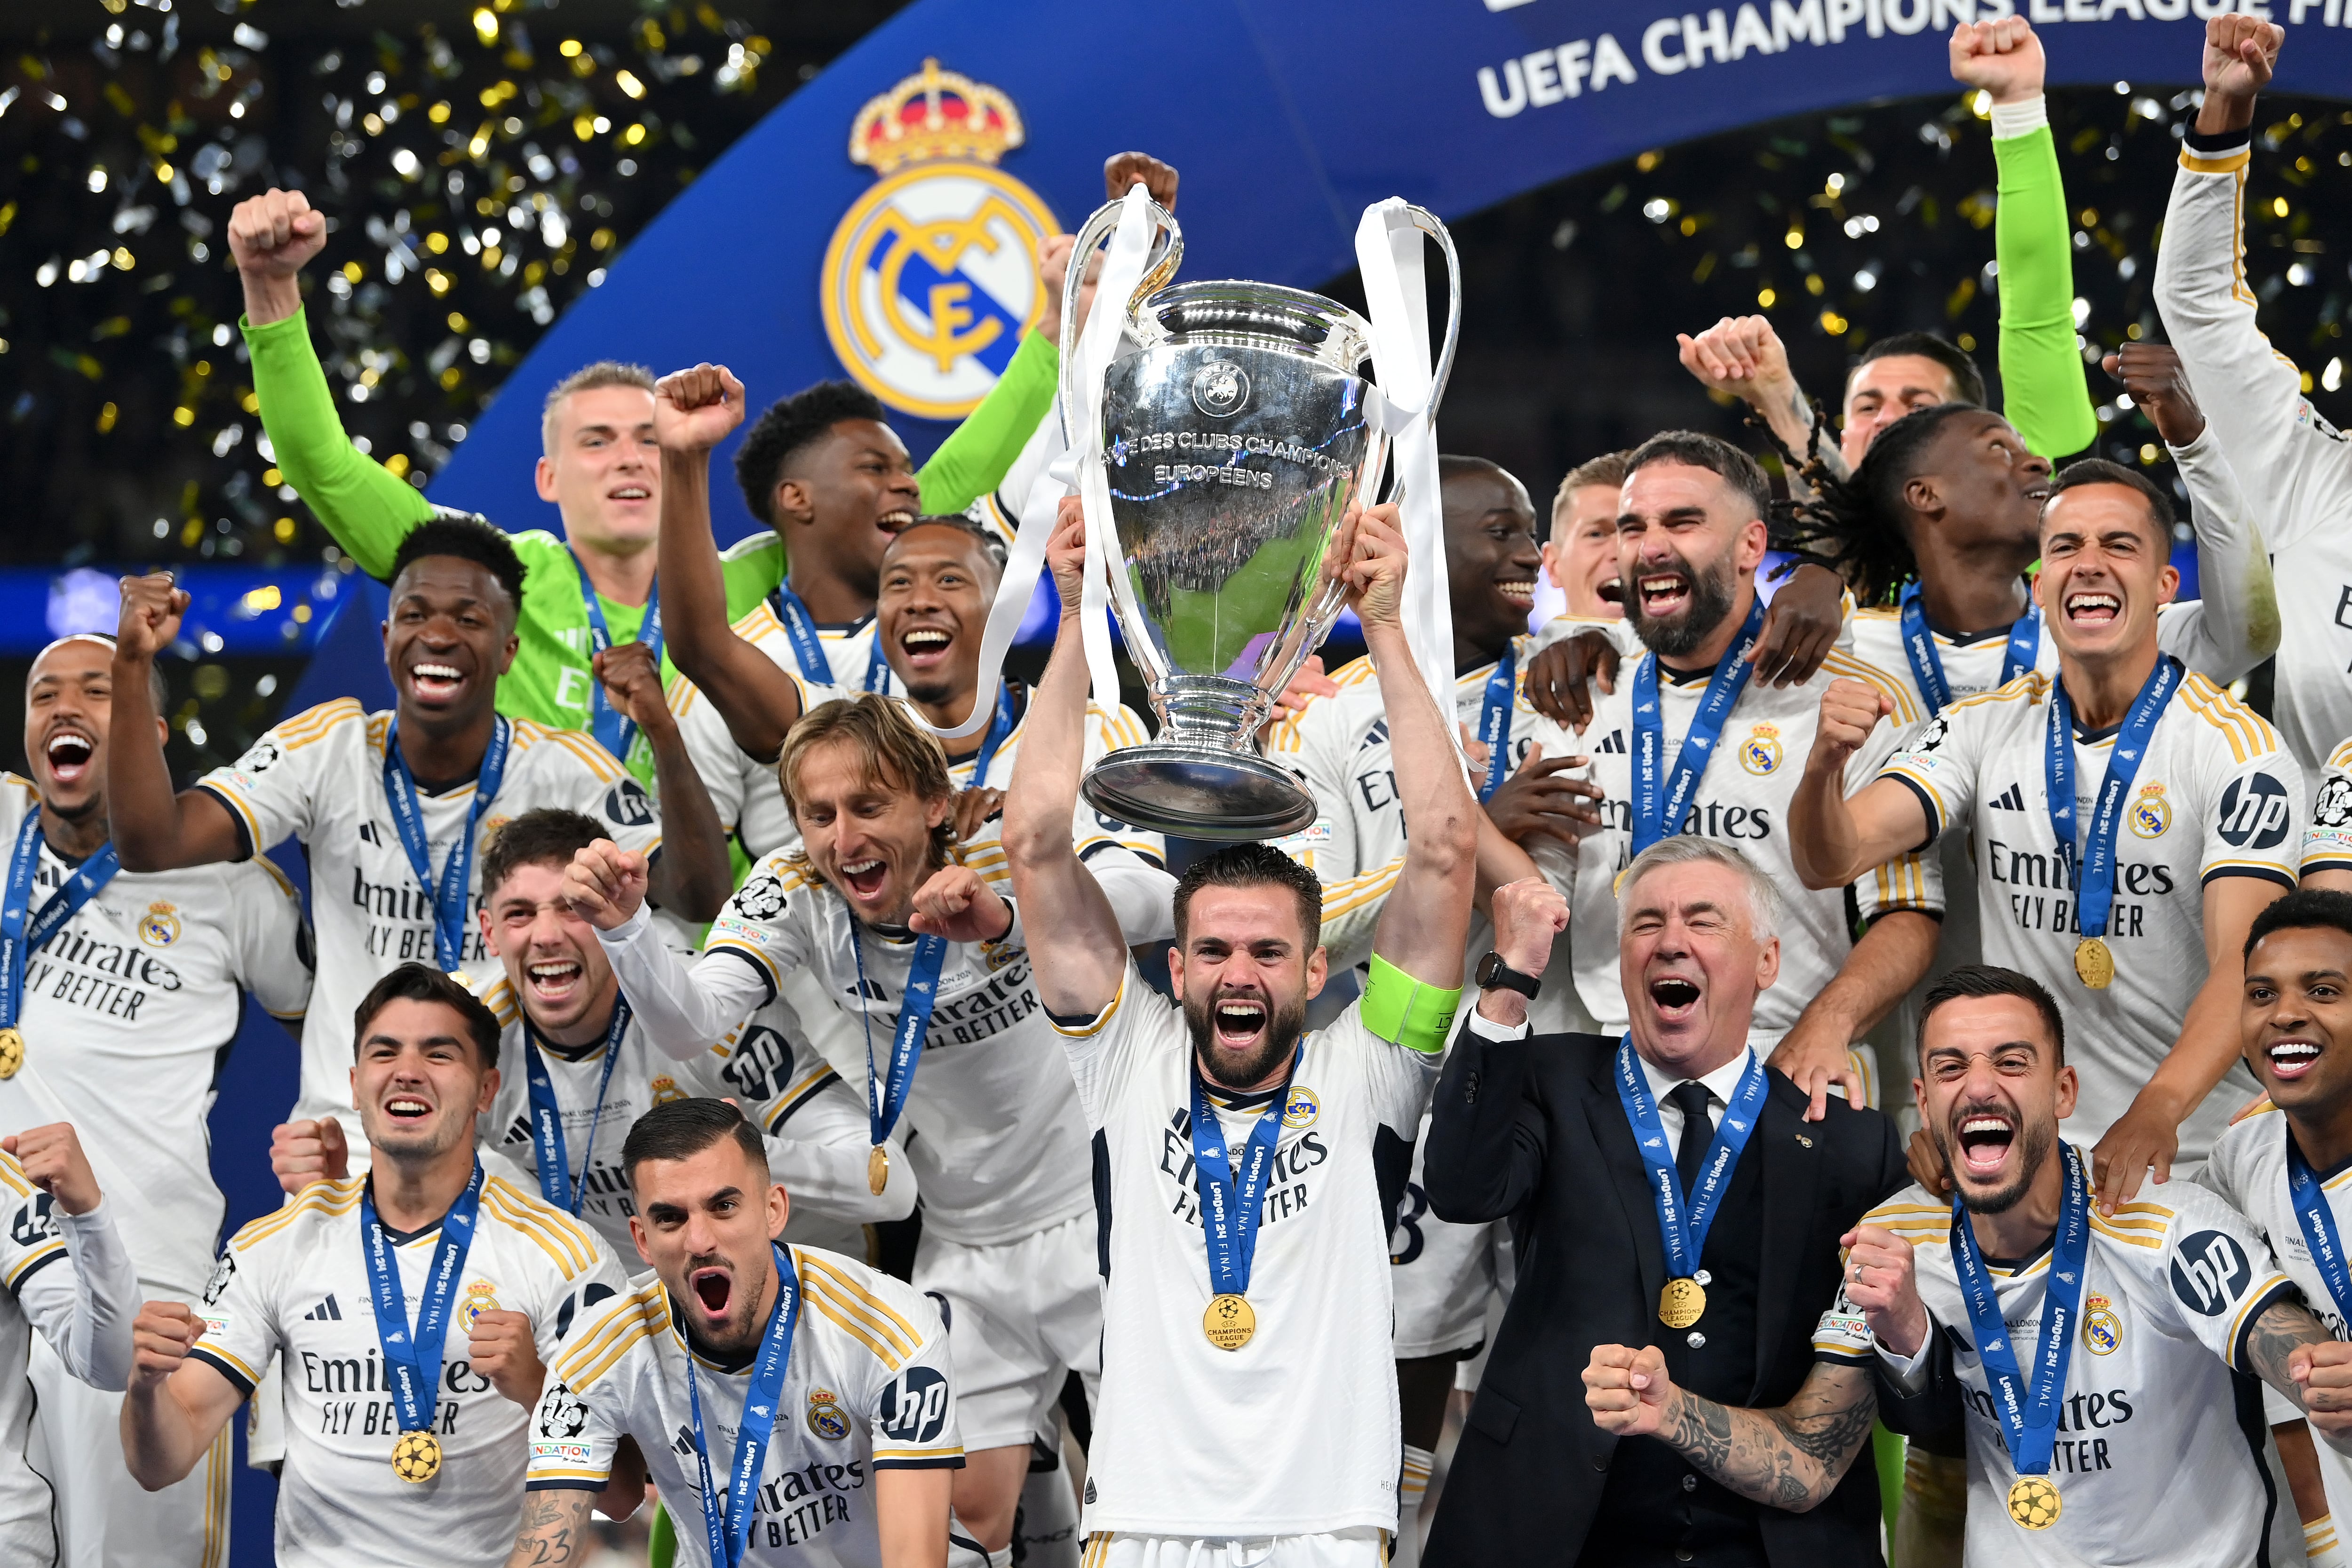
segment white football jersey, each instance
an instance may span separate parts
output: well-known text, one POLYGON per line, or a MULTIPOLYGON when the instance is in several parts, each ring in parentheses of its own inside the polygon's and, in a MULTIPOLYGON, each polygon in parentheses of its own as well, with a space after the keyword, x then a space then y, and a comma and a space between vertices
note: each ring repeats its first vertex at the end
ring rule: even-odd
MULTIPOLYGON (((289 1024, 303 1016, 312 986, 309 940, 295 891, 273 865, 258 856, 245 863, 116 875, 27 962, 20 1027, 26 1041, 24 1066, 0 1085, 0 1135, 60 1121, 73 1124, 103 1192, 122 1195, 117 1223, 141 1276, 164 1294, 191 1295, 205 1279, 219 1237, 226 1202, 212 1175, 207 1121, 225 1054, 237 1033, 246 991, 289 1024)), ((38 797, 29 780, 0 774, 0 858, 38 797)), ((78 868, 58 858, 43 840, 31 904, 37 911, 78 868)))
POLYGON ((1247 1296, 1256 1331, 1233 1352, 1213 1346, 1202 1326, 1212 1295, 1191 1129, 1194 1049, 1183 1016, 1129 967, 1113 1005, 1091 1022, 1056 1022, 1088 1124, 1099 1138, 1108 1186, 1098 1207, 1105 1282, 1102 1382, 1087 1476, 1085 1531, 1226 1539, 1312 1534, 1360 1526, 1395 1531, 1400 1429, 1394 1382, 1389 1218, 1442 1058, 1405 1049, 1372 1034, 1353 1002, 1329 1027, 1308 1034, 1286 1097, 1213 1095, 1230 1157, 1237 1162, 1262 1113, 1281 1115, 1282 1131, 1261 1206, 1247 1296))
MULTIPOLYGON (((2264 1235, 2281 1269, 2296 1284, 2312 1310, 2337 1340, 2352 1339, 2352 1325, 2315 1262, 2293 1203, 2287 1181, 2285 1116, 2266 1100, 2224 1132, 2198 1179, 2252 1221, 2264 1235)), ((2334 1517, 2352 1519, 2352 1460, 2315 1433, 2313 1444, 2334 1517)), ((2339 1237, 2352 1236, 2352 1169, 2316 1172, 2339 1237)), ((2274 1392, 2264 1389, 2272 1424, 2303 1417, 2274 1392)))
POLYGON ((2298 875, 2321 870, 2352 870, 2352 741, 2347 741, 2327 757, 2314 795, 2309 825, 2304 838, 2298 875))
MULTIPOLYGON (((912 1287, 836 1254, 793 1246, 788 1250, 803 1295, 747 1535, 743 1564, 767 1568, 882 1568, 876 1510, 868 1493, 879 1468, 961 1468, 963 1463, 946 1334, 932 1302, 912 1287)), ((622 1436, 633 1436, 675 1523, 682 1561, 699 1563, 709 1554, 687 1368, 691 1361, 713 1484, 725 1498, 752 1364, 720 1365, 688 1349, 659 1278, 652 1277, 582 1324, 548 1372, 545 1393, 530 1422, 529 1488, 602 1489, 622 1436)))
MULTIPOLYGON (((1884 775, 1902 781, 1919 797, 1933 837, 1958 825, 1973 836, 1983 960, 2032 975, 2063 1002, 2076 1040, 2070 1058, 2082 1085, 2069 1135, 2094 1143, 2126 1110, 2173 1047, 2186 1012, 2208 976, 2200 889, 2218 876, 2251 876, 2294 887, 2304 797, 2300 772, 2270 726, 2200 675, 2187 676, 2153 727, 2117 836, 2115 897, 2105 938, 2117 971, 2109 987, 2093 991, 2076 977, 2074 954, 2081 937, 2072 883, 2048 815, 2046 739, 2051 679, 2035 673, 1946 709, 1887 762, 1884 775)), ((2190 1175, 2212 1148, 2232 1110, 2257 1092, 2254 1080, 2241 1063, 2181 1125, 2174 1176, 2190 1175)), ((2088 835, 2093 803, 2114 752, 2115 731, 2076 734, 2073 757, 2078 834, 2088 835)))
MULTIPOLYGON (((1023 1238, 1083 1212, 1093 1203, 1087 1134, 1066 1072, 1051 1051, 1016 909, 1014 927, 998 942, 950 944, 939 976, 933 1015, 898 1129, 921 1186, 927 1229, 970 1246, 1023 1238)), ((852 1060, 834 1063, 862 1097, 866 1091, 868 1038, 877 1069, 886 1065, 918 942, 910 931, 880 932, 856 922, 844 901, 792 850, 764 858, 730 900, 690 972, 675 963, 644 920, 600 935, 623 986, 656 1039, 689 1042, 712 1038, 772 1001, 794 974, 813 974, 829 1003, 851 1022, 852 1060)), ((1125 932, 1131 944, 1168 934, 1170 878, 1106 835, 1079 847, 1100 879, 1126 889, 1139 912, 1125 932)), ((962 847, 960 858, 1003 896, 1011 878, 1001 844, 992 837, 962 847)))
POLYGON ((37 1400, 26 1369, 36 1331, 76 1376, 100 1388, 118 1391, 125 1386, 131 1363, 131 1324, 142 1303, 139 1283, 113 1219, 137 1205, 138 1198, 105 1201, 86 1215, 68 1215, 29 1182, 16 1157, 0 1152, 0 1557, 12 1563, 49 1563, 57 1561, 53 1480, 36 1470, 27 1451, 37 1400))
MULTIPOLYGON (((1949 1342, 1965 1408, 1969 1480, 1964 1562, 1971 1568, 2087 1568, 2126 1562, 2232 1568, 2257 1560, 2269 1509, 2259 1432, 2252 1444, 2239 1425, 2231 1373, 2244 1371, 2249 1331, 2264 1309, 2297 1298, 2253 1225, 2198 1184, 2176 1181, 2157 1190, 2166 1201, 2121 1205, 2111 1220, 2093 1210, 2078 1331, 2069 1359, 2049 1480, 2060 1496, 2059 1518, 2045 1529, 2027 1530, 2011 1520, 2006 1500, 2016 1479, 1951 1258, 1951 1207, 1912 1184, 1864 1216, 1912 1244, 1918 1290, 1937 1332, 1949 1342)), ((2051 1263, 2048 1247, 2032 1259, 1987 1260, 2011 1342, 2022 1364, 2033 1358, 2051 1263)), ((1842 1295, 1815 1331, 1817 1357, 1866 1366, 1875 1352, 1866 1321, 1842 1295)))
MULTIPOLYGON (((1334 972, 1358 967, 1370 955, 1379 917, 1402 868, 1407 835, 1394 776, 1392 752, 1375 668, 1369 657, 1352 661, 1331 675, 1339 692, 1314 698, 1270 729, 1265 750, 1269 759, 1294 769, 1317 800, 1318 818, 1311 826, 1275 843, 1323 882, 1322 940, 1334 972)), ((1515 637, 1516 680, 1508 736, 1507 771, 1518 767, 1543 721, 1525 696, 1526 669, 1539 644, 1532 635, 1515 637)), ((1474 738, 1479 735, 1487 684, 1496 667, 1490 663, 1456 677, 1454 716, 1474 738)), ((1475 916, 1470 947, 1483 954, 1492 930, 1475 916)))
MULTIPOLYGON (((507 1399, 467 1360, 468 1330, 478 1311, 502 1310, 528 1314, 541 1360, 552 1363, 565 1331, 629 1286, 616 1257, 594 1232, 493 1172, 483 1184, 478 1215, 446 1334, 434 1428, 444 1455, 438 1476, 420 1483, 404 1480, 391 1466, 400 1425, 381 1349, 359 1219, 364 1176, 310 1184, 285 1206, 244 1226, 224 1248, 199 1310, 205 1331, 191 1352, 250 1396, 274 1356, 280 1360, 285 1447, 277 1501, 276 1561, 291 1568, 353 1564, 408 1568, 425 1541, 439 1561, 499 1563, 511 1546, 520 1520, 530 1410, 507 1399)), ((438 1224, 394 1247, 411 1326, 441 1237, 438 1224)))
MULTIPOLYGON (((1854 942, 1849 904, 1865 919, 1906 909, 1940 914, 1944 902, 1940 868, 1932 857, 1907 853, 1861 877, 1849 888, 1809 892, 1795 874, 1787 835, 1789 808, 1812 745, 1822 692, 1837 678, 1866 681, 1886 695, 1894 710, 1848 763, 1845 776, 1850 790, 1871 778, 1915 715, 1907 694, 1885 672, 1833 650, 1810 680, 1786 689, 1748 682, 1727 716, 1714 753, 1695 788, 1684 831, 1738 847, 1780 888, 1783 904, 1780 978, 1757 998, 1751 1037, 1768 1053, 1839 972, 1854 942)), ((1582 737, 1541 717, 1531 726, 1548 755, 1590 753, 1592 779, 1603 789, 1602 826, 1585 835, 1575 851, 1570 924, 1560 939, 1570 943, 1577 995, 1604 1034, 1622 1033, 1628 1016, 1619 981, 1617 877, 1633 860, 1633 664, 1621 664, 1613 693, 1595 693, 1595 715, 1582 737)), ((1664 767, 1670 773, 1707 686, 1706 678, 1682 681, 1662 668, 1659 682, 1664 767)), ((1533 1007, 1538 1031, 1561 1026, 1540 994, 1533 1007)))
MULTIPOLYGON (((355 700, 338 699, 281 721, 234 763, 213 771, 196 784, 228 807, 251 854, 292 835, 301 839, 310 860, 320 978, 304 1025, 301 1084, 294 1118, 340 1116, 355 1152, 365 1147, 351 1102, 349 1074, 353 1060, 352 1021, 357 1005, 378 978, 404 962, 435 963, 433 898, 419 883, 396 831, 383 781, 383 748, 392 713, 365 713, 355 700)), ((498 966, 483 947, 479 926, 481 847, 504 822, 534 807, 568 807, 599 819, 620 847, 648 856, 660 846, 659 825, 650 795, 590 736, 516 719, 498 795, 482 818, 469 882, 461 968, 488 976, 498 966)), ((468 821, 477 791, 471 781, 438 795, 418 795, 436 881, 468 821)))
MULTIPOLYGON (((539 1041, 564 1132, 564 1157, 579 1200, 575 1216, 596 1230, 626 1264, 639 1258, 628 1222, 635 1211, 621 1155, 629 1129, 653 1106, 694 1096, 731 1098, 765 1131, 772 1174, 792 1197, 793 1230, 834 1234, 879 1219, 902 1217, 911 1205, 916 1179, 901 1153, 893 1158, 884 1194, 872 1194, 867 1178, 868 1121, 856 1092, 801 1037, 789 1006, 780 1002, 761 1010, 708 1052, 687 1062, 675 1061, 654 1044, 633 1016, 598 1110, 606 1055, 602 1040, 574 1050, 539 1041)), ((502 1025, 500 1090, 478 1125, 483 1152, 504 1162, 509 1181, 552 1202, 540 1184, 526 1051, 527 1026, 506 975, 478 989, 502 1025)))

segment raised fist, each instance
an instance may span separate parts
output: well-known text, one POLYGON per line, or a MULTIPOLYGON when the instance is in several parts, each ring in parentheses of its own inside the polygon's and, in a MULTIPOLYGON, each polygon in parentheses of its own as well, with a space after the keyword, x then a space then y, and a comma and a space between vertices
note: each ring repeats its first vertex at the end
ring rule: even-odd
POLYGON ((655 423, 657 440, 665 451, 704 452, 715 446, 740 425, 745 416, 744 387, 726 367, 703 363, 660 378, 656 386, 655 423))
POLYGON ((177 588, 170 573, 154 573, 141 576, 121 578, 121 611, 118 629, 115 658, 118 661, 150 662, 176 640, 184 615, 191 601, 189 594, 177 588))
POLYGON ((2047 63, 2040 42, 2024 17, 2012 16, 1985 22, 1958 24, 1949 41, 1950 69, 1954 79, 1965 86, 1986 91, 1995 105, 2025 102, 2042 91, 2047 63))
POLYGON ((302 192, 274 188, 237 203, 226 227, 232 256, 240 272, 273 279, 290 279, 323 247, 327 235, 324 216, 312 208, 302 192))

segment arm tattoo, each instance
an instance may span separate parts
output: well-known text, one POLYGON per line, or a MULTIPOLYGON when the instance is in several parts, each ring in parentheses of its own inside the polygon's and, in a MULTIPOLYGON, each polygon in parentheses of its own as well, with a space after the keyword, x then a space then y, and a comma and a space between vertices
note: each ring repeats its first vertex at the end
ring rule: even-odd
POLYGON ((2288 1364, 2292 1352, 2301 1345, 2326 1342, 2331 1336, 2306 1308, 2278 1301, 2263 1310, 2247 1334, 2246 1364, 2259 1378, 2302 1408, 2305 1405, 2305 1394, 2290 1374, 2288 1364))
POLYGON ((586 1561, 597 1544, 588 1526, 588 1512, 594 1494, 578 1489, 551 1489, 526 1492, 522 1522, 509 1560, 509 1568, 562 1568, 586 1561))
POLYGON ((1730 1408, 1676 1389, 1675 1408, 1657 1436, 1700 1471, 1738 1494, 1772 1507, 1801 1512, 1819 1504, 1840 1481, 1867 1437, 1875 1415, 1875 1391, 1867 1369, 1817 1364, 1789 1405, 1771 1410, 1730 1408))

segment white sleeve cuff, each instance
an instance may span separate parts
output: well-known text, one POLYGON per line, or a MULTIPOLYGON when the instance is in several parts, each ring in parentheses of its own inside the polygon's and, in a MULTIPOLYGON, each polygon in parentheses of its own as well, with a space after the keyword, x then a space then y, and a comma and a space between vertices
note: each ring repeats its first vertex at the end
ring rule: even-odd
POLYGON ((1531 1025, 1527 1019, 1516 1026, 1502 1024, 1487 1018, 1478 1012, 1475 1005, 1469 1009, 1468 1024, 1472 1032, 1484 1038, 1496 1041, 1509 1041, 1528 1038, 1531 1034, 1531 1025))
POLYGON ((1890 1382, 1906 1394, 1916 1394, 1926 1386, 1928 1356, 1932 1347, 1933 1327, 1931 1322, 1928 1334, 1924 1338, 1918 1350, 1908 1357, 1899 1355, 1874 1335, 1873 1342, 1882 1368, 1890 1382))
POLYGON ((641 900, 637 909, 618 927, 609 931, 595 927, 598 941, 609 952, 631 947, 653 929, 649 905, 641 900))
POLYGON ((2012 140, 2048 127, 2046 98, 2039 92, 2029 100, 2014 104, 1993 104, 1989 108, 1993 140, 2012 140))

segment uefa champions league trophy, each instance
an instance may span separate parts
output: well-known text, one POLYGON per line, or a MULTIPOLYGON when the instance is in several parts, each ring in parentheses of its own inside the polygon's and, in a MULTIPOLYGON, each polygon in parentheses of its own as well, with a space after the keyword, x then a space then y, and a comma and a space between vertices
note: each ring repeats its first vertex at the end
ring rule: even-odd
MULTIPOLYGON (((1156 740, 1107 753, 1082 781, 1085 798, 1097 812, 1140 828, 1209 841, 1262 840, 1301 831, 1317 819, 1317 803, 1288 770, 1261 756, 1255 740, 1280 693, 1332 627, 1345 597, 1329 554, 1348 506, 1375 498, 1390 448, 1373 405, 1380 393, 1360 374, 1372 355, 1373 328, 1360 314, 1328 298, 1276 285, 1229 279, 1170 285, 1183 247, 1173 216, 1153 203, 1149 209, 1162 236, 1126 310, 1124 348, 1104 373, 1099 428, 1084 429, 1077 302, 1088 257, 1121 218, 1120 202, 1099 208, 1079 233, 1066 282, 1062 324, 1063 402, 1071 450, 1099 442, 1116 554, 1108 563, 1111 607, 1161 724, 1156 740)), ((1439 241, 1447 261, 1449 316, 1429 401, 1433 413, 1451 366, 1461 315, 1460 271, 1448 232, 1432 213, 1406 206, 1413 226, 1439 241)))

